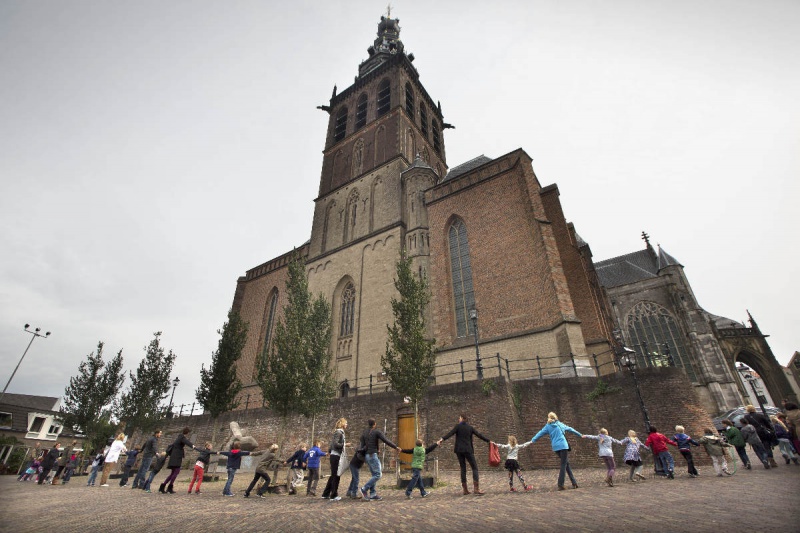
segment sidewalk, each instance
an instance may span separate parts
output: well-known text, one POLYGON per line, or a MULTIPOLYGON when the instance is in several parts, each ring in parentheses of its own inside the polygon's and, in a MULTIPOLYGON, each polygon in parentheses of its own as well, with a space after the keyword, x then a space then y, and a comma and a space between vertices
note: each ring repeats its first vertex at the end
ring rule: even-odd
MULTIPOLYGON (((234 484, 235 498, 221 496, 223 482, 203 483, 202 495, 187 495, 189 472, 181 472, 175 495, 149 494, 112 484, 109 488, 85 487, 86 476, 76 477, 68 486, 40 486, 30 482, 16 482, 14 475, 0 477, 0 531, 82 533, 89 531, 149 531, 173 528, 178 531, 324 531, 457 531, 461 533, 477 531, 558 531, 649 532, 687 530, 694 532, 729 531, 742 522, 763 531, 788 532, 800 530, 800 506, 796 505, 800 482, 800 466, 783 465, 770 471, 759 467, 724 478, 715 477, 711 468, 703 468, 698 479, 691 479, 680 469, 676 480, 649 477, 645 482, 627 483, 627 468, 619 468, 615 488, 603 484, 604 469, 583 469, 574 471, 581 488, 556 491, 557 470, 524 471, 525 480, 535 488, 532 492, 509 493, 506 473, 498 470, 481 471, 481 487, 486 496, 462 496, 458 471, 442 472, 441 486, 434 489, 431 498, 421 499, 417 491, 412 501, 405 500, 404 491, 389 487, 395 476, 384 477, 378 487, 384 501, 370 502, 347 500, 336 502, 304 496, 268 495, 265 499, 241 497, 252 477, 238 474, 234 484), (754 513, 749 520, 736 514, 744 509, 754 513)), ((340 495, 345 492, 351 476, 347 473, 342 479, 340 495)), ((316 494, 320 495, 327 479, 322 479, 316 494)))

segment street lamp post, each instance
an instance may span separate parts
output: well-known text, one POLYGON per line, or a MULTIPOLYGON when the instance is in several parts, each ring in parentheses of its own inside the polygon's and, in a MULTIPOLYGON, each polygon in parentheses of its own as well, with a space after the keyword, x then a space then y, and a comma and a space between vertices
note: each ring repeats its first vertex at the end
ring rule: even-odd
POLYGON ((767 412, 764 404, 760 396, 756 387, 755 383, 757 379, 754 375, 746 371, 746 368, 742 366, 743 367, 739 367, 740 372, 742 372, 742 376, 749 384, 758 403, 762 413, 769 419, 769 415, 767 412))
POLYGON ((170 415, 168 416, 172 419, 172 414, 173 402, 175 391, 177 387, 180 382, 179 378, 176 376, 172 382, 173 388, 168 411, 170 415))
POLYGON ((629 348, 623 346, 622 349, 620 360, 621 365, 626 367, 630 371, 634 381, 637 394, 640 406, 644 419, 647 431, 649 432, 651 426, 648 412, 643 399, 637 377, 635 372, 636 364, 635 352, 629 348))
POLYGON ((478 380, 483 380, 483 368, 480 353, 478 339, 478 327, 477 323, 478 319, 478 314, 476 309, 472 309, 469 313, 470 318, 473 324, 474 332, 476 355, 476 367, 478 380))
POLYGON ((51 332, 47 331, 44 335, 40 334, 41 328, 37 327, 32 331, 28 329, 30 326, 29 324, 25 324, 24 331, 32 335, 32 337, 29 343, 21 357, 12 374, 5 386, 3 390, 0 394, 0 399, 1 401, 7 389, 16 373, 33 342, 37 337, 48 338, 51 334, 51 332))

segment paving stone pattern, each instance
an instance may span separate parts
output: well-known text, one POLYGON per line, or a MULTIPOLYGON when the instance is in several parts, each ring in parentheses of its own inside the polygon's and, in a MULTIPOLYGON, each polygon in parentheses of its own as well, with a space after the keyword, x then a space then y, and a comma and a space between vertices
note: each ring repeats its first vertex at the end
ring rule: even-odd
MULTIPOLYGON (((203 483, 203 495, 186 494, 189 478, 184 472, 175 486, 177 494, 165 495, 118 487, 118 481, 105 488, 85 486, 86 476, 75 477, 68 486, 40 486, 30 482, 17 482, 15 476, 0 477, 0 532, 35 532, 84 533, 88 531, 148 531, 169 529, 175 531, 302 531, 306 532, 357 531, 569 531, 638 532, 680 531, 735 531, 744 520, 750 528, 777 533, 800 531, 800 506, 796 503, 800 482, 800 466, 782 466, 767 471, 760 467, 725 478, 716 477, 710 467, 701 469, 701 477, 692 480, 679 468, 676 480, 651 477, 636 483, 626 483, 627 469, 619 469, 614 488, 604 485, 605 470, 588 468, 574 471, 581 488, 556 491, 557 470, 524 471, 525 479, 534 487, 531 492, 509 493, 506 475, 500 472, 483 472, 481 477, 486 496, 462 496, 458 472, 445 471, 431 497, 422 500, 417 490, 411 502, 405 499, 404 491, 391 488, 388 475, 378 485, 384 501, 370 502, 347 500, 336 502, 300 495, 267 495, 266 499, 241 497, 251 477, 238 475, 233 486, 237 497, 222 497, 223 481, 203 483), (757 511, 749 518, 735 515, 737 510, 757 511)), ((347 473, 341 481, 345 491, 350 477, 347 473)), ((325 483, 322 479, 318 491, 320 495, 325 483)))

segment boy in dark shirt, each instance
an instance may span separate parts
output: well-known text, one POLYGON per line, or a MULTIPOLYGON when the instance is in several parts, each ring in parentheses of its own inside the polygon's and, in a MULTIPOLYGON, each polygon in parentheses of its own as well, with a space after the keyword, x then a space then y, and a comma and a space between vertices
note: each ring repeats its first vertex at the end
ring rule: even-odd
POLYGON ((204 473, 210 461, 210 456, 214 453, 211 449, 212 447, 210 442, 206 442, 205 445, 204 450, 200 451, 196 462, 194 468, 193 476, 188 488, 188 493, 191 494, 195 481, 197 482, 195 493, 200 494, 200 487, 203 480, 204 473))
POLYGON ((298 486, 302 485, 304 474, 305 464, 303 459, 307 450, 307 443, 301 443, 298 450, 283 464, 290 464, 288 483, 289 487, 289 494, 296 494, 296 490, 298 486))

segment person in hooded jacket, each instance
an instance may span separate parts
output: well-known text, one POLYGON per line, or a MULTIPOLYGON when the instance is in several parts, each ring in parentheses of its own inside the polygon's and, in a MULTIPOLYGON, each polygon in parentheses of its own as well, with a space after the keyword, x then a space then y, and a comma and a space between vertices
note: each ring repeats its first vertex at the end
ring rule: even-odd
POLYGON ((566 438, 566 432, 571 432, 579 437, 583 437, 581 433, 559 421, 557 416, 553 411, 547 414, 547 421, 543 428, 530 440, 533 443, 546 434, 549 436, 552 450, 559 456, 561 463, 558 479, 558 490, 564 490, 565 472, 569 477, 574 489, 578 488, 577 482, 573 474, 569 464, 568 455, 570 448, 566 438))
POLYGON ((699 439, 699 443, 703 445, 712 460, 717 476, 722 477, 725 475, 732 475, 728 468, 724 450, 725 447, 731 447, 731 445, 726 443, 719 437, 715 435, 713 428, 706 428, 704 437, 699 439))
POLYGON ((723 432, 728 443, 735 448, 743 464, 746 469, 751 469, 751 465, 750 460, 746 452, 746 443, 744 438, 738 428, 736 428, 733 422, 727 418, 721 421, 724 427, 723 432))

